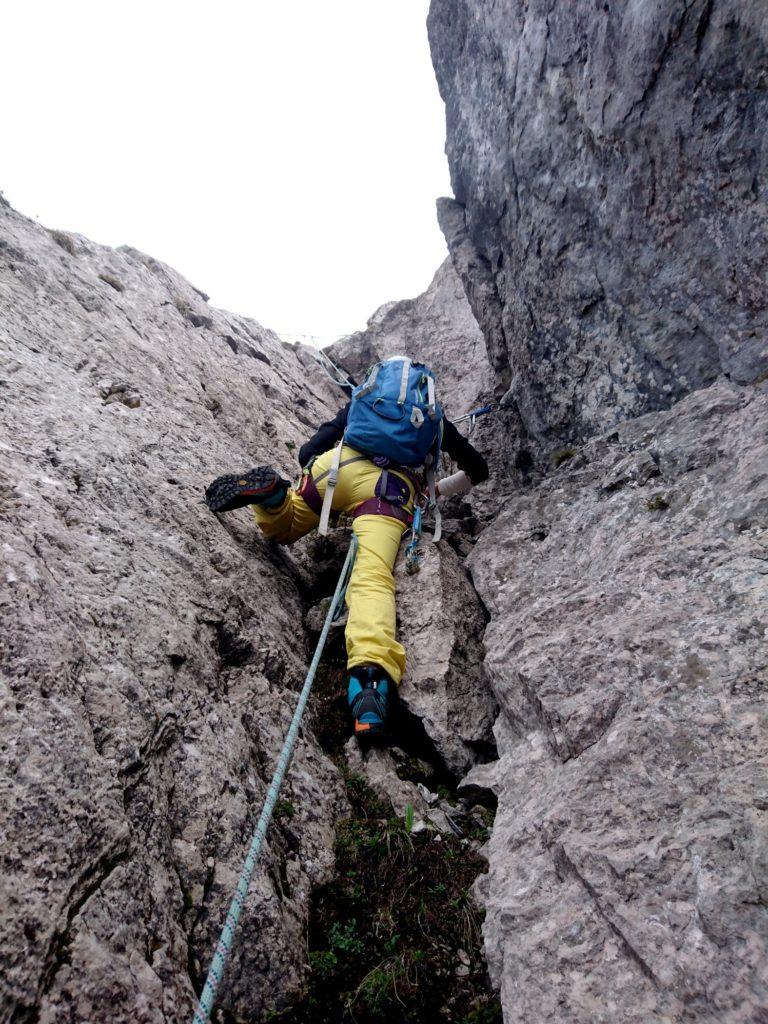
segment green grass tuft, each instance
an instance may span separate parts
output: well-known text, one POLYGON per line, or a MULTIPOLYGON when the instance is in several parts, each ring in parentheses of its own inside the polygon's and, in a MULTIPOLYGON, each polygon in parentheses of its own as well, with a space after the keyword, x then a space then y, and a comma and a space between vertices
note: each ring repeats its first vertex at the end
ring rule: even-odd
POLYGON ((277 820, 280 820, 281 818, 290 819, 294 817, 295 813, 295 806, 290 800, 282 799, 276 802, 273 813, 273 817, 277 820))
POLYGON ((669 510, 669 502, 661 495, 655 495, 646 501, 646 509, 651 512, 669 510))
POLYGON ((405 818, 405 829, 408 834, 412 831, 414 823, 414 809, 412 804, 408 803, 406 807, 405 818))

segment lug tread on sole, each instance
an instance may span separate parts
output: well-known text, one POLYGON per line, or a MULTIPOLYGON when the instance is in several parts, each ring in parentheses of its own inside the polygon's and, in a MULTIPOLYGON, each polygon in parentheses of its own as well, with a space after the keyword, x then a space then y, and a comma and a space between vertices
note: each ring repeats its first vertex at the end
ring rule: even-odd
POLYGON ((271 468, 260 467, 244 473, 224 475, 218 478, 206 489, 205 498, 210 510, 215 513, 241 507, 253 502, 248 500, 232 505, 233 500, 242 497, 253 498, 261 494, 269 493, 275 486, 277 475, 271 468))

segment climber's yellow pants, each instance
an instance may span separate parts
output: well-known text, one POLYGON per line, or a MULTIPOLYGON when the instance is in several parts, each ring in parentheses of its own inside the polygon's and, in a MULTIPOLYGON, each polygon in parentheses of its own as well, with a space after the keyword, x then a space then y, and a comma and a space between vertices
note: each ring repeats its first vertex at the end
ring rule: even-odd
MULTIPOLYGON (((381 514, 364 514, 353 519, 353 529, 359 545, 346 597, 349 614, 346 630, 346 644, 349 668, 364 664, 376 664, 382 667, 397 684, 401 681, 405 668, 405 650, 396 640, 396 610, 393 571, 405 524, 397 519, 381 514)), ((295 490, 290 490, 283 504, 276 509, 264 509, 257 505, 251 506, 256 520, 266 537, 283 544, 291 544, 317 526, 320 518, 295 490)), ((333 509, 350 513, 365 500, 372 498, 383 471, 367 458, 341 467, 333 498, 333 509)), ((319 457, 311 468, 320 497, 324 496, 327 477, 320 479, 330 468, 334 455, 333 449, 319 457)), ((406 511, 413 512, 414 486, 406 475, 387 470, 406 484, 409 495, 406 511)), ((345 445, 341 457, 342 462, 360 454, 345 445)))

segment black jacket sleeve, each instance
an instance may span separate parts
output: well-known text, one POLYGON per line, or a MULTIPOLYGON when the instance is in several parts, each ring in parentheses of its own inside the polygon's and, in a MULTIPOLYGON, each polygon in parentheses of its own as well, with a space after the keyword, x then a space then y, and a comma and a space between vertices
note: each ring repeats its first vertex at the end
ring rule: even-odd
POLYGON ((477 485, 488 479, 489 473, 488 466, 484 458, 458 430, 455 425, 446 419, 444 425, 442 444, 442 450, 448 454, 469 477, 473 485, 477 485))
POLYGON ((321 425, 311 439, 302 446, 299 451, 299 462, 302 468, 314 457, 320 455, 329 450, 340 441, 346 428, 350 403, 347 403, 336 415, 333 419, 321 425))

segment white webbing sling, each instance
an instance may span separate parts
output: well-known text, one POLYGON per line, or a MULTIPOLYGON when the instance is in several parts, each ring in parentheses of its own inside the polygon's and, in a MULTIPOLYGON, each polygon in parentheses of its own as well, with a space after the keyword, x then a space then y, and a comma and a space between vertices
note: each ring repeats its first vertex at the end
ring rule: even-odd
POLYGON ((342 450, 344 442, 343 436, 335 450, 333 460, 330 468, 328 472, 325 494, 323 500, 318 528, 318 533, 324 536, 328 534, 330 516, 332 509, 334 491, 338 481, 342 450))
POLYGON ((406 357, 403 361, 399 394, 397 402, 402 406, 405 402, 407 396, 408 390, 409 377, 411 368, 411 360, 406 357))

